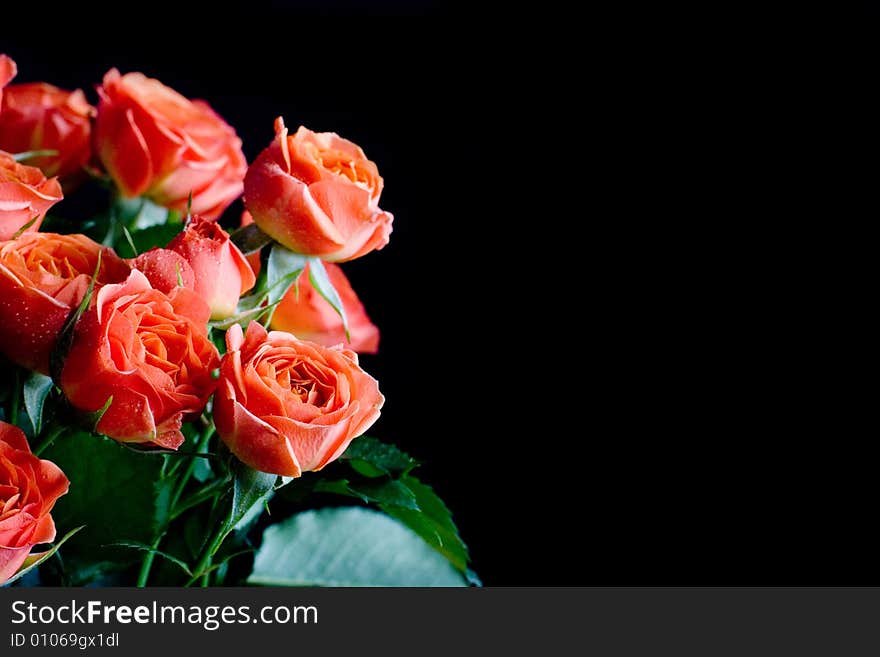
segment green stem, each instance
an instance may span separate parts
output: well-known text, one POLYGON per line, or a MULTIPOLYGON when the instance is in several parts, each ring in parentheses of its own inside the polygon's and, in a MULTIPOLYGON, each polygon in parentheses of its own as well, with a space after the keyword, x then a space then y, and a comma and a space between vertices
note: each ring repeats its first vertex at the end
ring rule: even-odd
MULTIPOLYGON (((197 461, 197 457, 192 457, 176 483, 170 503, 171 512, 169 518, 175 517, 174 512, 179 499, 193 474, 197 461)), ((137 582, 138 587, 146 586, 156 553, 152 551, 146 553, 143 559, 137 582)), ((196 451, 203 451, 215 430, 212 422, 206 428, 199 441, 196 451)), ((152 545, 152 550, 157 550, 168 528, 167 524, 155 535, 152 545)))
POLYGON ((211 565, 211 561, 213 556, 219 548, 228 533, 227 528, 229 520, 225 519, 218 527, 211 539, 207 544, 194 570, 194 577, 186 584, 189 586, 200 579, 202 580, 201 586, 207 586, 209 574, 208 570, 211 565))
POLYGON ((228 485, 230 480, 227 476, 226 478, 219 480, 196 492, 174 505, 173 509, 170 516, 172 522, 186 511, 213 497, 224 490, 228 485))
MULTIPOLYGON (((141 566, 136 586, 139 588, 145 587, 151 570, 155 555, 155 552, 151 551, 146 553, 141 566)), ((162 538, 163 538, 164 534, 158 534, 155 538, 151 547, 153 550, 157 550, 162 538)))
POLYGON ((63 425, 58 425, 53 428, 36 448, 33 452, 37 457, 46 449, 54 443, 55 441, 67 428, 63 425))
MULTIPOLYGON (((197 457, 192 457, 187 465, 186 469, 181 476, 172 496, 170 504, 172 514, 179 500, 195 469, 197 462, 197 457)), ((212 422, 204 431, 196 448, 196 452, 201 452, 207 445, 215 430, 212 422)))

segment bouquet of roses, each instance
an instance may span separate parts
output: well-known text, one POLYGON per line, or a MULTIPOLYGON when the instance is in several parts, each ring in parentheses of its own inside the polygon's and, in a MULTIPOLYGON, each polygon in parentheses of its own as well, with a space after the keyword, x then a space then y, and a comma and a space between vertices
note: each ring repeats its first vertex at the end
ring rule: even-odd
POLYGON ((468 568, 468 554, 444 503, 413 472, 419 463, 395 447, 366 435, 385 403, 376 380, 360 367, 357 353, 376 353, 380 336, 338 264, 382 248, 390 239, 392 215, 378 207, 384 181, 359 146, 334 134, 288 129, 281 118, 275 120, 275 138, 248 167, 237 133, 203 101, 191 100, 139 73, 108 72, 98 88, 98 107, 91 106, 82 91, 69 92, 44 83, 9 84, 17 71, 11 58, 0 54, 0 416, 0 583, 83 585, 87 584, 462 585, 477 581, 468 568), (63 198, 76 194, 100 204, 84 217, 65 216, 63 198), (224 210, 243 193, 246 210, 240 217, 223 217, 224 210))

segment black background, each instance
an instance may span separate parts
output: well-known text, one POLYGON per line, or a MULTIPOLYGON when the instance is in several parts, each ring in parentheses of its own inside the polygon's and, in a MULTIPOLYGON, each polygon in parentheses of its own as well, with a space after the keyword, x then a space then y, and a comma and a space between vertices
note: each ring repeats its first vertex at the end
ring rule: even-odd
POLYGON ((656 58, 662 48, 628 51, 617 42, 602 42, 588 63, 553 50, 554 39, 580 53, 586 36, 525 15, 512 26, 506 13, 429 2, 299 4, 251 1, 230 12, 190 15, 152 4, 136 20, 97 10, 85 30, 72 30, 57 15, 37 32, 0 22, 0 48, 19 62, 19 81, 44 80, 69 88, 95 85, 108 68, 145 72, 190 97, 204 97, 240 134, 249 161, 270 142, 274 117, 283 114, 288 126, 337 132, 361 145, 386 179, 381 206, 396 216, 390 245, 345 267, 382 336, 379 356, 362 359, 389 400, 372 434, 402 446, 425 463, 423 474, 452 508, 479 574, 487 585, 584 584, 625 585, 877 584, 870 460, 867 435, 831 409, 833 397, 821 395, 822 337, 805 340, 811 319, 793 323, 786 315, 793 295, 803 294, 799 277, 765 264, 774 235, 768 222, 751 225, 748 239, 738 232, 742 216, 729 217, 737 191, 707 192, 720 176, 741 175, 740 162, 716 169, 697 154, 681 169, 681 150, 695 146, 727 153, 721 122, 700 122, 698 105, 673 106, 680 93, 656 58), (564 96, 573 89, 588 95, 582 108, 564 96), (698 124, 698 145, 681 136, 698 124), (596 87, 596 77, 617 79, 609 88, 596 87), (646 85, 644 75, 655 68, 663 74, 646 85))

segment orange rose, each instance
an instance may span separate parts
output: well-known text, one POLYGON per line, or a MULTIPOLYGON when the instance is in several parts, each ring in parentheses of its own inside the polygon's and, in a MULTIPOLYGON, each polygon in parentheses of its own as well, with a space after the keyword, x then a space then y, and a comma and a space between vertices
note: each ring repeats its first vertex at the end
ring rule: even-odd
POLYGON ((50 461, 40 459, 32 454, 25 436, 19 428, 0 421, 0 586, 12 577, 21 567, 35 545, 53 541, 56 534, 55 525, 50 513, 57 499, 68 491, 69 481, 60 469, 50 461))
MULTIPOLYGON (((270 328, 295 334, 299 339, 311 341, 326 346, 330 346, 347 343, 341 317, 333 308, 311 285, 307 267, 299 279, 298 290, 290 288, 273 314, 270 328)), ((359 353, 374 353, 378 352, 379 330, 371 321, 341 268, 328 262, 325 266, 331 282, 340 296, 348 320, 351 340, 349 347, 359 353)))
POLYGON ((3 89, 17 74, 17 67, 14 61, 5 54, 0 54, 0 107, 2 107, 3 89))
POLYGON ((170 242, 167 248, 180 254, 188 261, 195 274, 195 291, 209 304, 212 319, 223 319, 235 314, 240 296, 254 286, 256 278, 249 263, 238 249, 230 240, 229 234, 216 223, 194 216, 185 229, 170 242))
POLYGON ((12 153, 16 153, 34 150, 54 150, 59 152, 56 156, 34 158, 28 163, 41 169, 47 177, 56 175, 64 177, 79 173, 91 157, 91 119, 95 110, 86 100, 84 93, 80 90, 69 92, 45 83, 12 85, 5 90, 0 115, 0 148, 12 153))
POLYGON ((115 68, 105 75, 102 86, 98 90, 100 98, 95 129, 96 147, 100 159, 125 196, 147 196, 161 205, 184 212, 191 192, 193 197, 192 211, 215 220, 231 202, 241 194, 246 163, 237 134, 203 101, 191 101, 155 80, 138 73, 121 74, 115 68))
POLYGON ((76 328, 72 345, 61 374, 61 387, 70 402, 76 407, 89 412, 99 411, 112 396, 112 403, 97 424, 97 431, 122 442, 150 443, 175 450, 185 440, 180 430, 184 416, 197 415, 203 410, 215 386, 211 373, 219 364, 219 355, 207 335, 208 306, 200 297, 186 287, 177 287, 167 296, 151 287, 146 277, 139 271, 133 269, 125 283, 105 286, 98 291, 92 308, 83 315, 76 328))
POLYGON ((39 169, 17 163, 9 153, 0 150, 0 241, 9 239, 24 226, 33 221, 27 231, 37 231, 48 210, 63 197, 61 187, 56 178, 47 179, 39 169))
POLYGON ((268 333, 259 323, 251 322, 244 337, 240 325, 233 325, 226 334, 228 352, 223 358, 213 410, 214 420, 218 433, 229 448, 244 463, 260 471, 295 477, 303 472, 319 470, 340 456, 353 439, 365 432, 378 419, 384 399, 375 380, 359 368, 356 354, 340 347, 330 348, 299 340, 289 333, 275 331, 268 333))
POLYGON ((377 207, 384 182, 376 166, 357 145, 332 133, 315 133, 303 127, 290 137, 280 116, 275 123, 276 139, 257 158, 249 168, 245 180, 245 204, 261 230, 291 250, 306 255, 319 256, 326 261, 339 262, 357 258, 388 243, 393 216, 377 207))
POLYGON ((71 310, 81 302, 96 268, 98 255, 102 252, 102 263, 96 282, 96 286, 123 281, 128 276, 129 267, 109 249, 101 246, 84 235, 63 235, 48 233, 26 233, 17 239, 0 243, 0 350, 13 361, 27 368, 49 374, 49 357, 57 341, 57 337, 71 310))

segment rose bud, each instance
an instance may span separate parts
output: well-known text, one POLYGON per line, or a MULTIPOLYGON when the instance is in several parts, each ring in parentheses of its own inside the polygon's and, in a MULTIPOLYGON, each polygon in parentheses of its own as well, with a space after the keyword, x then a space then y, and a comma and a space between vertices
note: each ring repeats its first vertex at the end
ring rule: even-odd
POLYGON ((0 112, 2 112, 2 100, 4 87, 17 75, 17 68, 15 62, 11 58, 4 54, 0 54, 0 112))
POLYGON ((48 233, 26 233, 17 239, 0 243, 0 351, 13 361, 24 367, 48 374, 50 355, 56 344, 57 338, 71 310, 79 305, 86 292, 97 265, 98 256, 101 252, 101 266, 96 279, 96 287, 126 280, 130 267, 110 249, 102 246, 82 234, 64 235, 48 233))
POLYGON ((76 327, 73 341, 61 374, 61 387, 70 402, 79 409, 89 412, 101 410, 112 396, 112 402, 97 424, 97 431, 121 442, 149 443, 174 450, 185 440, 180 430, 184 416, 190 417, 201 413, 216 385, 210 373, 219 365, 219 354, 207 336, 208 306, 198 295, 184 287, 174 288, 168 296, 152 288, 143 273, 134 269, 124 283, 105 286, 98 291, 93 305, 82 317, 76 327))
POLYGON ((10 239, 28 225, 24 232, 38 230, 48 210, 63 197, 61 186, 56 178, 47 179, 40 169, 20 164, 8 153, 0 150, 0 241, 10 239))
POLYGON ((195 274, 195 291, 209 304, 212 319, 223 319, 235 314, 240 296, 254 286, 256 278, 249 263, 231 240, 228 234, 216 223, 194 216, 185 229, 170 242, 167 248, 180 254, 187 260, 195 274))
POLYGON ((45 83, 10 85, 4 92, 2 107, 0 111, 0 149, 13 153, 41 150, 57 150, 57 155, 36 157, 27 161, 29 165, 40 168, 46 176, 58 176, 65 178, 80 173, 91 157, 91 119, 95 110, 86 100, 84 93, 80 90, 69 92, 45 83))
POLYGON ((281 117, 275 123, 276 138, 257 158, 249 168, 245 180, 245 204, 261 230, 291 250, 304 255, 319 256, 325 261, 338 262, 355 259, 388 243, 393 216, 377 207, 383 183, 376 166, 357 145, 332 133, 315 133, 302 126, 290 137, 281 117))
MULTIPOLYGON (((292 333, 300 339, 315 342, 324 346, 330 346, 347 343, 342 319, 336 310, 312 287, 306 267, 298 282, 298 292, 293 286, 288 290, 272 316, 271 328, 292 333)), ((371 321, 341 268, 328 262, 325 266, 330 280, 340 297, 348 320, 351 340, 348 346, 357 353, 374 353, 378 352, 379 330, 371 321)))
POLYGON ((356 353, 339 347, 329 348, 299 340, 289 333, 275 331, 268 333, 259 323, 251 322, 244 337, 240 325, 233 325, 226 334, 227 352, 223 359, 213 409, 214 421, 219 435, 232 452, 248 466, 264 472, 296 477, 307 471, 317 471, 340 456, 352 440, 365 432, 378 419, 384 399, 375 380, 359 367, 356 353))
POLYGON ((62 471, 52 462, 40 459, 32 453, 24 434, 18 427, 0 421, 0 585, 10 579, 22 566, 35 545, 54 541, 56 534, 54 522, 50 514, 57 499, 68 492, 69 481, 62 471))
POLYGON ((246 163, 237 134, 203 101, 191 101, 158 81, 137 73, 122 75, 114 68, 106 74, 98 92, 100 97, 95 128, 95 140, 98 156, 122 193, 126 197, 146 196, 163 206, 184 212, 192 193, 192 212, 215 220, 231 202, 241 194, 246 163))

